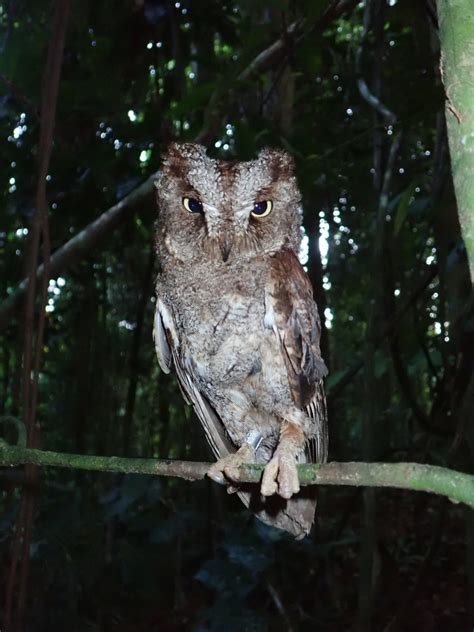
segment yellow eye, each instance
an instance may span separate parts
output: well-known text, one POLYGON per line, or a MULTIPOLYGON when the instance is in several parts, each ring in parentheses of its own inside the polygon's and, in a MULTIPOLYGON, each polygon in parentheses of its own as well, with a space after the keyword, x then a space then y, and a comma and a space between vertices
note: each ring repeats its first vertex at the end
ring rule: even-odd
POLYGON ((252 217, 261 218, 268 216, 271 212, 273 208, 273 203, 270 199, 265 201, 255 202, 253 206, 253 210, 249 213, 252 217))
POLYGON ((203 206, 201 202, 195 198, 183 197, 182 202, 184 207, 188 212, 193 213, 203 213, 203 206))

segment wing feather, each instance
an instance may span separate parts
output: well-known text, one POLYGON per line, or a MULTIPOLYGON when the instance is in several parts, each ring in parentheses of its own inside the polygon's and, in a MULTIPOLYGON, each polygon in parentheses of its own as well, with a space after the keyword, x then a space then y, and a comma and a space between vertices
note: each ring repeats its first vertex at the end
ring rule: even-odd
POLYGON ((169 373, 172 367, 174 366, 180 387, 185 400, 188 404, 192 404, 195 411, 204 429, 208 441, 215 455, 219 458, 235 451, 235 447, 227 436, 223 424, 215 411, 205 396, 198 389, 192 367, 192 363, 185 363, 183 351, 180 343, 172 310, 158 297, 154 323, 154 338, 156 350, 160 366, 165 373, 169 373))
POLYGON ((162 304, 158 298, 154 320, 153 337, 156 351, 160 367, 164 373, 169 374, 172 366, 172 357, 170 348, 165 331, 165 327, 162 319, 160 307, 162 304))
POLYGON ((325 461, 327 453, 327 418, 326 405, 322 380, 328 372, 321 357, 320 348, 321 325, 310 282, 293 250, 285 249, 273 255, 267 286, 265 323, 272 327, 278 337, 287 372, 292 399, 297 407, 304 410, 314 422, 314 434, 308 441, 306 448, 306 458, 311 462, 325 461))

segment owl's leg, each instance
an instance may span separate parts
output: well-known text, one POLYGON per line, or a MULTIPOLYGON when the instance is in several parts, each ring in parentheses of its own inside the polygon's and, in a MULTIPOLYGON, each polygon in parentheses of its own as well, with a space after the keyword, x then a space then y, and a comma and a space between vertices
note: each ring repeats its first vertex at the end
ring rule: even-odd
MULTIPOLYGON (((246 440, 236 452, 222 457, 212 465, 207 472, 208 477, 221 484, 225 484, 232 480, 238 480, 239 476, 239 469, 242 464, 255 462, 255 453, 259 446, 262 440, 261 435, 257 432, 251 432, 247 434, 246 440)), ((236 488, 232 487, 228 491, 236 491, 236 488)))
POLYGON ((276 493, 287 500, 300 491, 300 487, 297 466, 297 456, 303 449, 305 442, 305 436, 301 427, 294 423, 283 421, 280 433, 280 440, 272 458, 265 467, 261 485, 261 493, 265 496, 270 496, 276 493))

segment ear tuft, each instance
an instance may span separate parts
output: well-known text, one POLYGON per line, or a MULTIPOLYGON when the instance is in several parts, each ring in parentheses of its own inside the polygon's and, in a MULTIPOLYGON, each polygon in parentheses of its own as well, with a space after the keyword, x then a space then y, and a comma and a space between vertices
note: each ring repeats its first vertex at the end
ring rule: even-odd
POLYGON ((190 160, 192 161, 196 160, 200 160, 206 156, 206 149, 203 145, 191 143, 182 143, 172 142, 167 148, 163 155, 163 165, 170 165, 190 160))
POLYGON ((293 157, 288 153, 282 150, 270 148, 265 148, 258 154, 258 159, 269 165, 272 171, 273 177, 276 180, 283 177, 293 176, 295 171, 295 165, 293 157))

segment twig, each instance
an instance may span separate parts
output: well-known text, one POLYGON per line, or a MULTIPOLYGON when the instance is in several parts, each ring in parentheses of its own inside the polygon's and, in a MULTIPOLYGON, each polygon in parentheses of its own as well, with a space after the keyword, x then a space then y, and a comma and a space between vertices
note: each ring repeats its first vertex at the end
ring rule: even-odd
POLYGON ((359 46, 356 53, 355 60, 357 79, 357 84, 360 94, 364 100, 390 124, 394 124, 397 120, 396 116, 381 100, 381 99, 372 92, 363 76, 362 69, 362 60, 364 49, 364 45, 367 38, 370 26, 372 4, 368 1, 365 7, 363 22, 363 29, 359 46))

